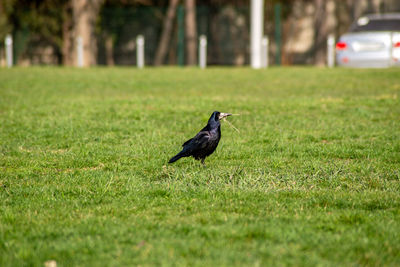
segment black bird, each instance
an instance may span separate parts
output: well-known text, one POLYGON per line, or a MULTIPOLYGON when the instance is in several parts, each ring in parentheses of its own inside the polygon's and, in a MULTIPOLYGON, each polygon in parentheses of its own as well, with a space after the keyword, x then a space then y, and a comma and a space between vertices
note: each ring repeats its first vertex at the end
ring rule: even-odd
POLYGON ((233 114, 227 113, 221 113, 217 111, 214 111, 211 116, 206 126, 194 137, 188 140, 181 146, 183 146, 183 150, 169 160, 169 163, 172 163, 183 157, 187 157, 192 156, 197 160, 201 160, 203 165, 205 158, 214 152, 218 145, 219 141, 221 137, 221 133, 220 120, 233 114))

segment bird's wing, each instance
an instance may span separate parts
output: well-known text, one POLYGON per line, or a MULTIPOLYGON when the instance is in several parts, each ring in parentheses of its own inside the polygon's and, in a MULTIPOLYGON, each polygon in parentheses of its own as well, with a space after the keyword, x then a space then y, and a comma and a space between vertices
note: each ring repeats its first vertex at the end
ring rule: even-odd
POLYGON ((182 147, 184 147, 189 144, 189 143, 193 141, 194 143, 198 143, 201 140, 208 140, 209 136, 209 132, 207 131, 200 131, 196 136, 188 140, 182 144, 182 147))
POLYGON ((188 140, 182 144, 182 147, 186 146, 187 144, 193 140, 193 138, 192 138, 188 140))
POLYGON ((201 148, 205 147, 210 137, 210 135, 208 131, 200 131, 196 136, 191 139, 190 139, 183 144, 184 150, 189 151, 194 151, 201 148))

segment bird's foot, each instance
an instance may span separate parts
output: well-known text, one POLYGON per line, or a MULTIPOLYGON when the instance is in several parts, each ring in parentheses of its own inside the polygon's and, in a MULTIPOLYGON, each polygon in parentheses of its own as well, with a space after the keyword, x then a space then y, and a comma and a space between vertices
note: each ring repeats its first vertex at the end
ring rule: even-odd
POLYGON ((203 167, 206 167, 205 160, 206 159, 201 159, 201 163, 203 167))

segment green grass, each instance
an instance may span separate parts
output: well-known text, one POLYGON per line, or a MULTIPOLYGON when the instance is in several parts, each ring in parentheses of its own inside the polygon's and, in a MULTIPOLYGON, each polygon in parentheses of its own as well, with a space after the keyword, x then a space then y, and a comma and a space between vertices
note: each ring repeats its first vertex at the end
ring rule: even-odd
POLYGON ((200 266, 272 266, 283 265, 312 266, 362 265, 367 266, 400 266, 400 69, 372 70, 297 68, 275 68, 259 71, 242 68, 212 68, 207 70, 171 68, 148 69, 116 68, 71 69, 65 68, 16 68, 0 70, 0 266, 42 266, 48 260, 56 260, 59 266, 129 266, 133 265, 200 266), (236 133, 226 122, 222 126, 222 139, 216 152, 206 160, 207 168, 190 158, 184 158, 172 165, 167 164, 168 159, 179 151, 181 144, 200 130, 214 110, 242 114, 228 119, 241 131, 236 133))

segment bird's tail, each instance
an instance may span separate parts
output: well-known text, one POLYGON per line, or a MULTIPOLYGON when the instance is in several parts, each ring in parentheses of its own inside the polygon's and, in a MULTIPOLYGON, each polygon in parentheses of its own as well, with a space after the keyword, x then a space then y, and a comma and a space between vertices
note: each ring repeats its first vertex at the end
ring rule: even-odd
POLYGON ((180 153, 178 153, 178 154, 171 158, 168 163, 172 163, 178 160, 182 157, 184 156, 180 153))

